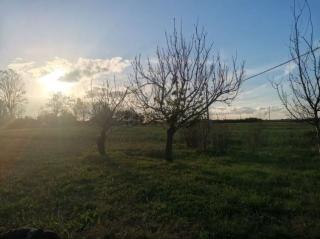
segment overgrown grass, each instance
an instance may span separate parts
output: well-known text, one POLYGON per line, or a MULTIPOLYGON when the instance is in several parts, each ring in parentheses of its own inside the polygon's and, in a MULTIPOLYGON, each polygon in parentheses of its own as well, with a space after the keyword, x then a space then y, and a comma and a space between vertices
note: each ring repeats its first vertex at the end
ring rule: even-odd
POLYGON ((231 133, 232 143, 228 151, 218 156, 199 152, 185 147, 181 137, 177 137, 175 148, 175 161, 169 164, 162 160, 162 153, 165 136, 164 130, 159 127, 122 127, 115 130, 107 145, 110 154, 108 159, 102 159, 95 151, 94 143, 97 130, 93 128, 71 128, 16 130, 0 130, 0 232, 17 227, 28 226, 50 229, 55 231, 65 238, 318 238, 320 233, 320 159, 309 143, 310 129, 304 125, 288 123, 268 123, 230 124, 227 132, 231 133))

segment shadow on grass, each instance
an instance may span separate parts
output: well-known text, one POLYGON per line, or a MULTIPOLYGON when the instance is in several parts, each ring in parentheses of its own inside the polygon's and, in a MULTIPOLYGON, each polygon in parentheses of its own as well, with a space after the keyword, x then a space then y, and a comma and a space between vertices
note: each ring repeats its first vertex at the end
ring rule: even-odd
POLYGON ((318 153, 314 151, 307 149, 301 149, 285 148, 287 149, 271 150, 266 149, 255 152, 245 151, 232 152, 226 162, 231 163, 240 163, 259 164, 279 168, 286 168, 303 170, 314 169, 316 165, 320 166, 320 157, 318 153))
POLYGON ((127 155, 125 156, 134 157, 139 157, 141 156, 160 160, 163 159, 164 159, 164 153, 163 149, 130 149, 128 150, 123 150, 122 152, 127 155))

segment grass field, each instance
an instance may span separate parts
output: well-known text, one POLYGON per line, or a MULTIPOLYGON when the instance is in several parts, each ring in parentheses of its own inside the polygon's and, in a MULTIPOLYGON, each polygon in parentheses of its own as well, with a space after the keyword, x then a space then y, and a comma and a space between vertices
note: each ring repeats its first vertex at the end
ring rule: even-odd
POLYGON ((202 153, 195 150, 186 148, 181 135, 177 137, 174 150, 175 162, 167 163, 161 159, 165 135, 162 127, 122 127, 114 130, 107 146, 110 154, 108 159, 102 159, 96 152, 94 145, 97 130, 90 127, 6 130, 0 130, 0 232, 18 227, 29 226, 54 230, 64 238, 270 238, 320 238, 320 159, 310 144, 310 129, 305 125, 293 123, 261 123, 225 124, 230 140, 224 153, 202 153))

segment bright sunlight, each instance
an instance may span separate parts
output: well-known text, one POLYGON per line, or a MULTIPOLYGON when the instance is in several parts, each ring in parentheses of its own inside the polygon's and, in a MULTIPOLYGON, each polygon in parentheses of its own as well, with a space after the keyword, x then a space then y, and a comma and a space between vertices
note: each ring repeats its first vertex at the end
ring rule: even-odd
POLYGON ((50 73, 49 73, 45 75, 40 78, 40 81, 43 85, 46 90, 50 92, 59 92, 66 93, 70 90, 73 85, 72 83, 68 82, 64 82, 60 80, 59 79, 66 74, 66 71, 64 69, 58 68, 60 69, 56 69, 50 73))

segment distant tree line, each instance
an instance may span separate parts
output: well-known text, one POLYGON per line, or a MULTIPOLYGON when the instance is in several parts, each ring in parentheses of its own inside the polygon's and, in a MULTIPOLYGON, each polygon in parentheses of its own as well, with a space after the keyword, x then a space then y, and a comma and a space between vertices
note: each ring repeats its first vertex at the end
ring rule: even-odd
MULTIPOLYGON (((63 94, 59 92, 52 95, 44 106, 40 111, 37 120, 40 125, 47 126, 72 125, 78 123, 93 124, 102 125, 104 120, 108 117, 109 107, 112 102, 104 102, 106 95, 106 91, 112 90, 108 87, 98 87, 89 92, 88 92, 86 96, 82 98, 74 98, 63 94)), ((110 117, 115 122, 112 124, 130 124, 130 125, 143 123, 143 115, 139 114, 131 108, 118 108, 110 117)), ((115 100, 115 95, 112 95, 112 100, 115 100)), ((118 92, 118 94, 122 94, 122 92, 118 92)))

